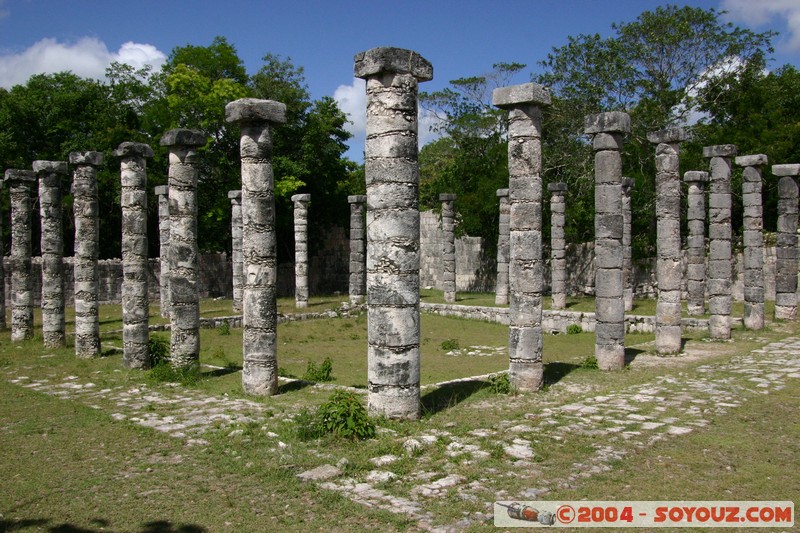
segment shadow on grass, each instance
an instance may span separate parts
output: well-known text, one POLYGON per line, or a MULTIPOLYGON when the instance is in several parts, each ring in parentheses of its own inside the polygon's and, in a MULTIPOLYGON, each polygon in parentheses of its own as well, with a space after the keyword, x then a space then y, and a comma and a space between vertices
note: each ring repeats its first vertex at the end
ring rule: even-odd
POLYGON ((630 365, 635 359, 638 355, 645 352, 645 350, 638 349, 634 348, 625 348, 625 365, 630 365))
POLYGON ((476 380, 445 384, 421 397, 421 406, 423 417, 430 416, 443 410, 457 405, 472 395, 490 386, 486 381, 476 380))
POLYGON ((221 377, 233 373, 241 371, 244 367, 237 365, 233 364, 222 368, 218 368, 207 371, 201 373, 201 377, 206 378, 210 378, 221 377))
MULTIPOLYGON (((19 531, 35 527, 40 530, 45 530, 51 533, 99 533, 107 530, 109 522, 102 519, 95 519, 91 521, 97 523, 100 529, 90 529, 67 523, 55 524, 51 525, 51 519, 33 519, 11 520, 0 519, 0 531, 4 532, 19 531)), ((154 521, 143 524, 137 531, 140 533, 204 533, 209 530, 201 526, 193 524, 174 524, 168 521, 154 521)))
POLYGON ((572 363, 558 362, 545 363, 544 370, 544 384, 548 386, 558 382, 571 372, 581 367, 580 365, 572 363))
POLYGON ((313 385, 313 383, 307 381, 299 380, 288 382, 280 384, 278 388, 278 394, 284 394, 290 392, 298 391, 313 385))

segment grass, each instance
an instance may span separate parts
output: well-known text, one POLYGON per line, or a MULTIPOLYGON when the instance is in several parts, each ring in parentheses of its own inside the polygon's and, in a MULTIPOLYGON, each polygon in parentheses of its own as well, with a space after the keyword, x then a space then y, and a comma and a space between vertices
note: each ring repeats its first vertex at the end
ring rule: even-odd
MULTIPOLYGON (((108 352, 98 359, 77 360, 71 347, 44 351, 40 339, 11 344, 8 332, 0 332, 0 447, 6 451, 0 461, 0 530, 101 531, 298 531, 403 530, 420 529, 417 519, 356 503, 338 493, 297 480, 296 474, 319 465, 341 463, 344 477, 361 482, 375 467, 368 459, 390 453, 399 459, 381 468, 400 477, 375 486, 387 494, 408 498, 424 473, 460 475, 463 483, 434 497, 417 498, 433 525, 451 525, 485 510, 496 499, 517 498, 551 480, 563 479, 578 463, 590 464, 605 437, 555 429, 573 426, 574 420, 559 413, 544 421, 540 413, 593 396, 613 395, 633 387, 662 382, 676 391, 703 366, 723 367, 731 358, 774 340, 800 334, 798 323, 782 322, 757 333, 735 328, 733 343, 712 343, 700 332, 685 335, 689 356, 668 359, 653 357, 653 334, 627 334, 629 368, 611 374, 581 366, 595 346, 593 333, 545 336, 546 389, 538 394, 497 394, 486 381, 470 381, 422 391, 423 419, 419 421, 377 420, 378 438, 356 443, 328 436, 308 441, 298 439, 291 417, 305 408, 314 409, 332 394, 319 387, 282 385, 279 396, 255 400, 265 408, 265 421, 221 424, 203 434, 206 446, 187 446, 185 440, 111 416, 124 408, 108 397, 61 399, 8 382, 18 375, 58 383, 70 376, 99 390, 139 390, 137 397, 148 398, 152 392, 177 401, 173 404, 148 403, 143 411, 167 416, 189 397, 241 398, 241 329, 231 328, 228 335, 212 329, 201 331, 201 362, 207 365, 196 383, 187 388, 148 380, 147 373, 123 369, 120 354, 108 352), (504 447, 515 438, 529 443, 533 456, 521 463, 505 454, 504 447), (409 454, 402 444, 411 437, 423 445, 409 454)), ((580 479, 561 489, 551 485, 545 499, 762 499, 799 500, 800 426, 793 422, 800 399, 800 384, 796 379, 767 395, 747 391, 747 374, 720 374, 728 383, 741 383, 742 405, 690 434, 640 447, 631 445, 624 460, 610 462, 611 471, 580 479)), ((424 384, 507 369, 508 329, 502 325, 422 314, 422 380, 424 384), (468 355, 469 346, 499 347, 496 355, 468 355), (451 346, 459 345, 458 355, 449 355, 442 345, 451 346)), ((279 365, 287 372, 301 377, 310 361, 319 364, 331 357, 333 384, 366 387, 366 315, 284 323, 279 326, 279 365)), ((231 314, 229 301, 203 301, 203 313, 231 314)), ((338 298, 322 298, 311 304, 322 310, 338 307, 338 298)), ((476 521, 469 530, 494 531, 490 522, 476 521)), ((100 309, 114 323, 111 305, 100 309)), ((684 416, 670 406, 663 416, 684 416)), ((292 313, 293 301, 285 301, 282 308, 292 313)))

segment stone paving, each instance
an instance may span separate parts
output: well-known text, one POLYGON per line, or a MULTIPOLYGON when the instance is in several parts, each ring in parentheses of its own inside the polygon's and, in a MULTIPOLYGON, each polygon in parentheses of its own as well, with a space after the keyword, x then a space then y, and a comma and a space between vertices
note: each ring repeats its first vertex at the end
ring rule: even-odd
MULTIPOLYGON (((401 514, 416 521, 421 529, 440 530, 462 529, 471 523, 491 520, 491 502, 500 499, 536 499, 555 489, 576 487, 582 480, 611 469, 611 462, 624 458, 630 449, 643 449, 662 439, 676 438, 697 431, 751 398, 782 389, 788 380, 800 378, 800 337, 791 337, 721 362, 709 363, 661 375, 649 381, 602 394, 563 383, 552 384, 549 394, 536 404, 535 411, 502 421, 491 427, 477 427, 458 435, 455 421, 442 429, 432 428, 404 437, 387 428, 379 428, 380 435, 400 443, 399 452, 372 457, 370 471, 345 475, 347 459, 300 474, 301 478, 322 488, 341 492, 355 502, 401 514), (539 452, 579 438, 586 438, 594 450, 565 470, 556 471, 540 460, 539 452), (435 517, 430 507, 455 493, 462 501, 479 503, 483 511, 470 513, 458 522, 442 528, 432 526, 435 517), (489 467, 482 470, 482 478, 470 480, 462 468, 499 455, 504 458, 503 468, 489 467), (410 472, 402 476, 392 472, 392 464, 410 456, 416 461, 410 472), (504 488, 504 479, 529 480, 529 488, 513 494, 504 488)), ((207 442, 201 437, 208 431, 222 429, 235 436, 245 424, 259 424, 267 436, 275 438, 276 450, 287 447, 271 429, 286 417, 274 417, 270 405, 239 398, 215 397, 178 387, 155 390, 143 385, 103 388, 74 376, 55 379, 32 379, 8 368, 5 372, 8 381, 27 388, 108 411, 112 418, 159 430, 199 448, 207 442)), ((466 407, 478 410, 498 407, 486 399, 466 407)), ((473 352, 493 352, 497 348, 477 346, 466 348, 466 354, 473 352)), ((337 460, 321 452, 321 457, 337 460)))

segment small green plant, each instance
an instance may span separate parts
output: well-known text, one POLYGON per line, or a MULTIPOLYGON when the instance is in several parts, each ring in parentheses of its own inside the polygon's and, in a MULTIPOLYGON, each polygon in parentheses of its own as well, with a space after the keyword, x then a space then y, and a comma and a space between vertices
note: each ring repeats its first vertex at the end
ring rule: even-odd
POLYGON ((307 408, 302 408, 294 417, 294 431, 297 438, 303 441, 313 440, 322 436, 324 432, 321 422, 317 413, 312 412, 307 408))
POLYGON ((441 348, 446 351, 456 350, 460 348, 459 341, 456 339, 447 339, 440 344, 441 348))
POLYGON ((593 355, 588 355, 580 362, 580 367, 586 369, 598 369, 598 363, 596 357, 593 355))
POLYGON ((496 394, 509 394, 512 392, 513 388, 507 373, 503 373, 489 377, 489 387, 492 392, 496 394))
POLYGON ((148 341, 148 350, 150 361, 150 366, 153 368, 163 363, 168 363, 170 348, 170 344, 168 340, 160 337, 151 336, 148 341))
POLYGON ((152 367, 148 374, 150 380, 157 383, 179 383, 184 386, 192 386, 197 384, 200 380, 200 370, 198 365, 191 365, 181 368, 175 368, 167 361, 163 361, 152 367))
POLYGON ((309 360, 307 368, 302 380, 314 382, 327 382, 332 380, 332 360, 327 356, 324 361, 318 366, 313 362, 309 360))
POLYGON ((578 334, 583 332, 581 331, 583 331, 581 326, 577 324, 570 324, 567 328, 566 332, 571 335, 572 334, 578 334))
POLYGON ((338 391, 329 398, 327 402, 321 405, 318 411, 318 416, 323 430, 327 433, 332 433, 338 436, 355 440, 367 439, 375 437, 376 429, 360 399, 356 394, 346 391, 338 391))
POLYGON ((229 322, 225 319, 217 328, 218 334, 221 336, 227 336, 231 334, 231 330, 229 322))

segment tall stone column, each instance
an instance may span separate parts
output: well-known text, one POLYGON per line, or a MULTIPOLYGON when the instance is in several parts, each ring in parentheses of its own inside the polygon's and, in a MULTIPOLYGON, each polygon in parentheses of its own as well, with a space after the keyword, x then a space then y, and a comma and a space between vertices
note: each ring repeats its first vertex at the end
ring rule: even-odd
POLYGON ((242 250, 242 213, 241 190, 233 190, 228 192, 228 197, 231 203, 231 207, 232 269, 232 295, 233 301, 232 306, 234 312, 242 312, 242 295, 244 284, 243 257, 242 250))
POLYGON ((295 304, 296 308, 306 308, 308 305, 309 294, 308 273, 308 205, 310 201, 310 194, 298 194, 291 197, 293 203, 295 248, 295 304))
POLYGON ((351 305, 357 305, 363 303, 366 296, 366 248, 365 219, 366 195, 352 195, 347 198, 350 205, 350 248, 349 271, 349 295, 351 305))
POLYGON ((508 199, 509 189, 498 189, 496 193, 499 200, 499 225, 497 249, 497 266, 496 289, 496 297, 495 301, 496 305, 508 305, 509 301, 509 237, 510 205, 508 199))
POLYGON ((159 284, 160 306, 160 316, 164 318, 169 318, 169 278, 170 274, 169 251, 170 224, 169 201, 169 187, 164 185, 154 187, 154 193, 157 197, 158 203, 159 243, 159 252, 160 274, 159 284))
POLYGON ((684 175, 684 181, 688 184, 687 201, 687 218, 689 234, 686 241, 687 275, 687 306, 688 314, 692 316, 699 316, 705 314, 706 270, 706 252, 705 235, 706 217, 705 184, 708 180, 708 173, 703 171, 686 171, 684 175))
POLYGON ((763 154, 735 157, 735 164, 744 167, 742 189, 743 212, 744 306, 744 315, 743 320, 746 328, 756 330, 763 329, 765 320, 764 311, 765 290, 764 285, 763 230, 762 183, 762 174, 761 167, 768 164, 768 157, 763 154))
POLYGON ((67 174, 67 163, 63 161, 38 161, 33 162, 33 170, 39 179, 39 197, 41 228, 41 249, 42 283, 41 305, 42 319, 43 343, 46 348, 56 348, 65 346, 65 316, 63 252, 62 203, 61 185, 62 177, 67 174))
POLYGON ((566 263, 565 214, 566 209, 565 198, 568 189, 566 183, 549 183, 548 190, 551 194, 550 202, 551 214, 551 288, 552 308, 558 310, 566 308, 566 282, 567 278, 566 263))
POLYGON ((623 229, 622 200, 622 169, 621 152, 624 134, 630 132, 630 116, 623 112, 608 112, 587 116, 585 122, 585 133, 593 136, 593 148, 595 152, 595 279, 596 304, 595 354, 600 370, 618 370, 623 368, 625 360, 624 343, 625 334, 622 267, 623 263, 622 235, 623 229))
POLYGON ((797 283, 798 261, 798 240, 797 236, 798 222, 798 188, 797 177, 800 173, 800 165, 796 164, 772 165, 772 173, 779 178, 778 185, 779 198, 778 203, 777 239, 775 276, 776 296, 774 318, 785 320, 797 320, 797 283))
POLYGON ((510 251, 509 260, 510 305, 509 314, 509 380, 518 391, 537 391, 543 386, 542 337, 541 319, 544 280, 542 250, 542 216, 541 141, 542 107, 551 104, 550 92, 539 84, 528 83, 495 89, 492 96, 493 106, 509 111, 508 136, 509 198, 510 207, 509 234, 510 251))
POLYGON ((12 272, 11 277, 11 341, 16 342, 33 338, 33 294, 31 264, 32 247, 31 226, 32 193, 36 183, 36 174, 32 171, 13 169, 7 169, 3 177, 9 188, 11 223, 11 246, 10 255, 12 272))
POLYGON ((709 236, 710 240, 707 278, 710 318, 708 323, 711 339, 728 340, 731 335, 730 317, 732 308, 731 282, 733 274, 731 241, 732 237, 731 212, 732 203, 731 194, 731 158, 736 155, 737 150, 735 145, 717 145, 703 148, 703 156, 710 159, 709 214, 709 236))
POLYGON ((455 241, 455 214, 454 203, 457 195, 444 193, 439 195, 439 199, 442 203, 441 215, 443 236, 442 248, 443 266, 443 290, 445 303, 455 303, 456 299, 456 274, 455 241))
POLYGON ((365 155, 367 207, 368 388, 368 410, 373 415, 399 419, 417 419, 420 415, 420 318, 419 303, 420 235, 417 101, 419 83, 433 79, 433 67, 415 51, 387 47, 370 49, 355 56, 354 75, 366 80, 367 113, 365 155))
POLYGON ((199 331, 198 257, 197 232, 197 193, 198 171, 196 167, 198 149, 206 144, 207 140, 201 131, 186 129, 174 129, 165 133, 159 143, 169 149, 169 163, 168 178, 170 221, 169 253, 170 271, 169 281, 171 334, 170 341, 170 362, 174 368, 187 368, 199 365, 200 344, 199 331))
POLYGON ((121 199, 122 215, 122 237, 121 246, 123 270, 122 303, 123 333, 123 363, 127 368, 144 369, 150 368, 150 359, 148 346, 149 338, 148 251, 147 222, 147 181, 146 160, 154 155, 152 150, 147 144, 132 142, 122 142, 112 154, 120 159, 121 199))
POLYGON ((634 288, 634 278, 632 258, 632 225, 631 194, 632 190, 635 186, 635 179, 628 177, 622 177, 622 203, 623 225, 622 243, 623 251, 623 292, 624 310, 627 312, 633 310, 634 288))
POLYGON ((245 393, 260 395, 275 395, 278 391, 276 282, 277 276, 274 182, 271 160, 272 150, 272 127, 286 122, 286 105, 274 101, 245 98, 227 104, 225 110, 225 120, 241 127, 240 153, 241 157, 242 243, 244 282, 242 298, 243 322, 243 360, 242 381, 245 393))
POLYGON ((681 351, 681 286, 683 270, 680 232, 681 180, 679 170, 679 144, 686 138, 683 128, 671 128, 646 134, 648 141, 656 145, 656 208, 657 230, 657 273, 658 291, 657 296, 655 344, 658 355, 674 355, 681 351))
POLYGON ((75 227, 74 262, 75 346, 76 357, 88 358, 100 355, 101 351, 99 323, 98 288, 99 207, 97 181, 97 168, 103 164, 103 153, 94 151, 70 152, 69 159, 74 168, 72 185, 74 222, 75 227))
MULTIPOLYGON (((3 239, 0 237, 0 331, 6 331, 7 329, 5 295, 6 293, 4 263, 3 265, 4 254, 3 239)), ((3 218, 1 210, 0 213, 0 236, 2 236, 3 227, 2 224, 3 218)), ((4 181, 0 181, 0 194, 2 194, 2 190, 4 185, 4 181)))

